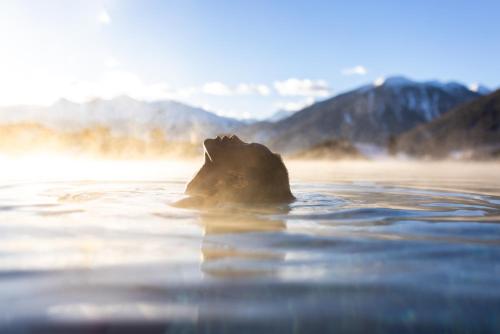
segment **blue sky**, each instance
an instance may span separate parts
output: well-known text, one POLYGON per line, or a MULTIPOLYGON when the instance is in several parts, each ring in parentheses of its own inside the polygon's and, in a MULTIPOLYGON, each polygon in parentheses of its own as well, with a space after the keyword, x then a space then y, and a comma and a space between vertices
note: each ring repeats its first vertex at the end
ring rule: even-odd
POLYGON ((0 1, 0 89, 4 92, 0 104, 48 104, 61 97, 82 101, 97 97, 109 98, 121 94, 128 94, 140 99, 151 100, 167 98, 179 100, 230 116, 260 118, 271 114, 278 109, 295 109, 380 78, 398 74, 419 80, 455 80, 467 84, 480 83, 493 88, 500 86, 500 1, 494 1, 243 1, 145 1, 125 0, 99 1, 95 0, 75 1, 12 1, 0 1))

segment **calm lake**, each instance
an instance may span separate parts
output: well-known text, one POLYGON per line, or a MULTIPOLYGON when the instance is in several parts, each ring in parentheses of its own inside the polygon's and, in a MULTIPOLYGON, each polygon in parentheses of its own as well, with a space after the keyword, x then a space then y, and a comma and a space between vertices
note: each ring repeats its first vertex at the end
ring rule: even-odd
POLYGON ((107 333, 115 331, 186 332, 232 332, 323 333, 329 331, 380 333, 395 332, 500 333, 500 163, 325 162, 288 162, 292 189, 298 200, 289 206, 248 208, 229 206, 203 211, 176 208, 171 205, 183 197, 184 186, 202 162, 100 161, 77 160, 46 156, 13 160, 1 158, 0 196, 0 332, 60 332, 107 333))

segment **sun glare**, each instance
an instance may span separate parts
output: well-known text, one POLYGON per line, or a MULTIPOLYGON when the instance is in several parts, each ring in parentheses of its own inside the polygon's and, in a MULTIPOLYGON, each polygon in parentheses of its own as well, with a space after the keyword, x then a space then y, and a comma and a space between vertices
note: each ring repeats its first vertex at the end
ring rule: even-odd
POLYGON ((150 180, 175 179, 181 180, 196 169, 198 161, 180 160, 117 160, 95 159, 47 153, 43 153, 19 157, 0 156, 0 163, 2 167, 2 174, 0 178, 6 181, 27 181, 31 180, 46 181, 81 180, 137 180, 146 181, 150 180))

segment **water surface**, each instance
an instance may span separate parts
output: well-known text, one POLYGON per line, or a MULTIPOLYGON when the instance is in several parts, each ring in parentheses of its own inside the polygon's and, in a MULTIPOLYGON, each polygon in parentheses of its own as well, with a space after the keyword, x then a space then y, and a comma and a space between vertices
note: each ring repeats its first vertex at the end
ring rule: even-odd
POLYGON ((94 162, 45 159, 41 161, 5 162, 0 191, 0 327, 6 330, 17 331, 68 329, 97 333, 112 329, 134 329, 180 332, 202 331, 206 332, 233 331, 254 333, 258 330, 300 333, 335 331, 368 332, 500 332, 500 184, 498 164, 452 163, 289 163, 293 191, 298 200, 289 206, 244 208, 231 206, 207 210, 178 209, 171 204, 183 197, 185 183, 197 169, 199 162, 94 162))

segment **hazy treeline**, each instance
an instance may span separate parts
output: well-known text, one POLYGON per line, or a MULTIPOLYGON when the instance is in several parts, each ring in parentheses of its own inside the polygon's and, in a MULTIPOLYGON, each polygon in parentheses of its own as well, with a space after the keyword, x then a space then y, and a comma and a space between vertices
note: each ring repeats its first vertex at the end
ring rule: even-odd
POLYGON ((181 157, 185 158, 198 156, 201 151, 201 145, 192 143, 167 141, 164 131, 160 129, 153 129, 140 137, 131 136, 126 134, 113 133, 108 127, 100 126, 70 131, 55 130, 37 123, 23 122, 19 123, 0 125, 0 152, 17 155, 41 152, 60 152, 85 155, 96 157, 103 157, 121 159, 181 157))

